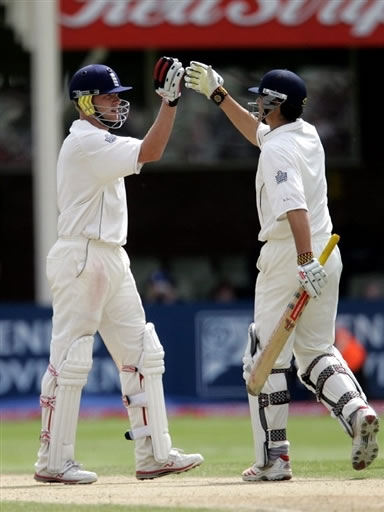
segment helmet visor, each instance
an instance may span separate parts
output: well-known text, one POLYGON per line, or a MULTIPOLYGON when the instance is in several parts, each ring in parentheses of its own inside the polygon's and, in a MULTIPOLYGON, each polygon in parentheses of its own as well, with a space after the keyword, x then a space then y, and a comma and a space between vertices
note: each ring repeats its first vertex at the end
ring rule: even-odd
POLYGON ((281 102, 287 100, 287 95, 283 93, 278 93, 280 92, 269 89, 265 88, 261 89, 258 87, 254 87, 247 89, 251 92, 264 96, 271 96, 276 99, 281 100, 281 102))
POLYGON ((259 95, 256 101, 248 102, 248 108, 251 113, 261 121, 263 121, 267 117, 270 112, 280 106, 287 98, 286 94, 275 91, 265 88, 261 89, 258 87, 253 87, 248 89, 250 91, 255 93, 259 95))

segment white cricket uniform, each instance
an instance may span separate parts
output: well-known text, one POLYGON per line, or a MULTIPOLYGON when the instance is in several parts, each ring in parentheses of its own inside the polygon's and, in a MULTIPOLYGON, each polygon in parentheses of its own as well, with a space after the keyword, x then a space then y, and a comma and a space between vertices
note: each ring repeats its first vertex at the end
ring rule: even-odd
POLYGON ((143 166, 137 162, 142 140, 112 135, 108 131, 95 127, 85 120, 75 120, 60 150, 57 167, 58 221, 58 240, 49 252, 47 259, 47 275, 53 294, 53 319, 50 364, 55 369, 59 368, 74 340, 86 335, 94 335, 98 330, 119 369, 125 364, 136 364, 142 352, 142 343, 145 324, 145 315, 130 268, 129 256, 122 247, 126 242, 128 220, 124 176, 138 174, 143 166))
MULTIPOLYGON (((255 302, 255 318, 256 330, 262 346, 267 340, 299 284, 297 277, 297 256, 294 240, 287 217, 288 210, 305 209, 309 214, 314 253, 317 258, 326 244, 332 232, 332 225, 327 204, 327 186, 325 172, 324 151, 315 127, 301 119, 284 125, 271 131, 268 125, 260 124, 257 133, 257 141, 261 150, 256 177, 256 199, 260 225, 259 240, 266 243, 262 247, 257 264, 259 272, 256 285, 255 302)), ((339 282, 342 265, 339 251, 336 246, 325 267, 328 274, 328 282, 319 299, 311 301, 275 364, 275 368, 289 368, 293 349, 299 367, 304 371, 317 354, 327 352, 334 341, 334 323, 336 316, 339 282)))
MULTIPOLYGON (((154 458, 152 442, 148 432, 147 414, 144 402, 138 406, 132 405, 129 398, 143 395, 144 387, 143 378, 138 370, 142 361, 146 328, 145 314, 130 267, 128 255, 122 247, 126 242, 128 222, 124 176, 140 173, 142 164, 137 163, 142 141, 134 138, 117 136, 95 127, 85 120, 78 120, 73 123, 60 151, 57 168, 58 208, 58 239, 47 256, 47 275, 53 295, 53 312, 50 363, 42 380, 41 393, 42 418, 41 443, 35 468, 38 473, 49 468, 53 472, 64 465, 66 460, 74 460, 75 438, 83 380, 76 379, 80 370, 83 379, 89 367, 89 342, 98 331, 118 369, 123 400, 128 412, 132 432, 146 432, 135 440, 136 465, 141 468, 153 462, 154 458)), ((159 396, 162 387, 156 391, 159 396)))
MULTIPOLYGON (((259 240, 264 242, 257 264, 259 271, 256 283, 254 324, 260 345, 256 353, 256 359, 265 345, 299 285, 297 274, 297 257, 294 239, 287 217, 287 212, 298 209, 308 210, 312 239, 313 250, 316 257, 320 255, 331 234, 332 226, 327 204, 327 187, 325 174, 324 151, 316 129, 302 118, 272 130, 267 125, 259 125, 256 137, 261 151, 256 178, 256 197, 260 225, 259 240)), ((295 356, 299 378, 306 387, 316 394, 317 398, 340 422, 348 432, 348 420, 351 414, 366 403, 364 394, 339 353, 333 349, 340 277, 342 264, 339 250, 336 246, 325 264, 328 280, 319 297, 310 301, 276 361, 272 370, 258 396, 248 395, 253 434, 256 466, 262 467, 275 457, 288 454, 289 444, 286 433, 290 398, 284 369, 290 369, 292 352, 295 356)), ((254 355, 250 351, 251 342, 249 340, 244 357, 244 376, 246 380, 254 355)))

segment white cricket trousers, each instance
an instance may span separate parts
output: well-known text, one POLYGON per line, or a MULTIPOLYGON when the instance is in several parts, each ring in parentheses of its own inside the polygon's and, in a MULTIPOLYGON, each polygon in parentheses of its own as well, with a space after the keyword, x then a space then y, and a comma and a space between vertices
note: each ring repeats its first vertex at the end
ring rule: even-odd
MULTIPOLYGON (((335 323, 337 311, 339 282, 342 268, 342 264, 339 250, 336 246, 324 267, 328 275, 328 281, 319 298, 311 299, 276 362, 274 368, 289 368, 293 351, 300 371, 304 372, 317 355, 330 352, 335 339, 335 323)), ((297 257, 295 245, 293 239, 286 240, 272 240, 265 243, 261 250, 257 265, 259 272, 256 283, 255 300, 255 319, 256 331, 262 348, 264 347, 272 332, 285 310, 295 291, 300 285, 297 276, 297 257)), ((315 257, 319 257, 331 235, 325 235, 313 239, 313 249, 315 257)))
MULTIPOLYGON (((131 270, 128 256, 123 248, 96 241, 80 238, 76 239, 59 239, 49 252, 47 259, 47 275, 53 296, 52 334, 50 352, 50 364, 42 380, 41 392, 42 420, 41 443, 35 468, 38 473, 47 469, 52 427, 52 414, 55 409, 56 379, 72 345, 81 338, 92 336, 99 332, 119 371, 137 366, 143 350, 143 341, 145 326, 145 315, 131 270)), ((64 463, 67 456, 74 459, 74 451, 78 409, 73 404, 72 417, 67 419, 66 445, 60 456, 64 463)), ((150 444, 144 440, 139 447, 145 454, 151 450, 150 444)), ((139 377, 137 376, 131 387, 138 393, 139 385, 139 377)))
POLYGON ((55 369, 60 367, 73 341, 83 336, 94 336, 98 330, 119 371, 124 364, 136 365, 142 353, 145 324, 145 313, 130 268, 130 263, 127 253, 122 247, 82 238, 76 239, 59 239, 49 252, 47 259, 47 276, 53 295, 53 312, 50 363, 55 369))

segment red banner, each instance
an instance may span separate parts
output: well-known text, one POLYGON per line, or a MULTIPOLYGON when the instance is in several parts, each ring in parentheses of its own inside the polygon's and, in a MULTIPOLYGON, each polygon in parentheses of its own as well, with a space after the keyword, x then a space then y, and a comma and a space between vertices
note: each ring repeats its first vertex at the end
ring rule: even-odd
POLYGON ((60 0, 61 41, 63 49, 85 49, 100 46, 117 49, 166 48, 217 48, 290 47, 384 47, 384 0, 60 0))

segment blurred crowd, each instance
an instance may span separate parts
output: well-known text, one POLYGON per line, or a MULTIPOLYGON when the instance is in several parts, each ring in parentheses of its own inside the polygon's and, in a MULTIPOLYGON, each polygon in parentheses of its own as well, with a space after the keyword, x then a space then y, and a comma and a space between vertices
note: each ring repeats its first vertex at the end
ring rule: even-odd
MULTIPOLYGON (((232 258, 233 275, 229 269, 226 274, 223 270, 223 265, 209 265, 211 274, 202 271, 201 261, 197 262, 197 271, 188 272, 182 263, 171 265, 175 270, 176 277, 167 266, 154 267, 146 276, 141 273, 139 260, 134 259, 132 264, 133 272, 136 277, 138 288, 144 302, 151 304, 171 304, 184 303, 190 301, 212 301, 218 303, 229 303, 241 300, 253 300, 255 276, 251 276, 246 265, 246 259, 243 260, 242 275, 240 275, 238 258, 232 258), (136 276, 135 269, 138 271, 136 276)), ((376 274, 361 274, 350 280, 348 297, 358 299, 369 300, 384 300, 384 275, 376 274)))
MULTIPOLYGON (((210 262, 210 257, 192 258, 187 255, 165 264, 165 271, 157 260, 150 267, 141 261, 149 258, 133 258, 139 289, 148 302, 171 302, 194 300, 211 300, 223 302, 252 298, 256 273, 254 266, 255 255, 251 263, 240 254, 243 248, 239 248, 239 254, 224 258, 228 261, 210 262)), ((236 132, 204 98, 185 90, 177 119, 177 132, 168 148, 162 165, 176 168, 181 172, 187 172, 190 165, 206 165, 212 169, 237 170, 237 162, 254 170, 258 154, 257 149, 236 132)), ((349 104, 352 100, 351 75, 347 69, 307 67, 301 70, 311 92, 311 101, 306 109, 305 117, 317 126, 323 140, 329 160, 341 155, 347 160, 353 153, 352 149, 354 134, 352 109, 346 108, 340 112, 340 102, 349 104)), ((0 172, 7 176, 7 182, 13 176, 31 176, 32 156, 33 151, 30 92, 24 87, 0 83, 0 107, 2 114, 0 121, 0 172)), ((353 256, 359 249, 344 233, 349 224, 343 225, 344 220, 341 215, 343 247, 342 254, 345 265, 341 294, 348 297, 374 300, 384 298, 384 268, 371 257, 378 252, 366 249, 365 260, 355 262, 353 256), (356 267, 373 269, 368 273, 360 274, 356 267)), ((249 100, 244 84, 257 82, 264 70, 248 71, 239 67, 228 67, 219 71, 225 75, 228 86, 245 106, 249 100)), ((144 100, 137 103, 133 100, 129 119, 120 134, 141 137, 152 115, 144 100)), ((22 236, 23 225, 10 228, 4 223, 3 239, 12 244, 12 231, 19 230, 18 241, 22 236)), ((335 196, 335 181, 330 171, 330 192, 335 196)), ((32 186, 26 201, 22 200, 26 208, 32 201, 32 186)), ((23 221, 26 240, 32 229, 23 221)), ((1 215, 6 219, 9 213, 5 205, 1 215)), ((29 212, 18 211, 19 218, 28 216, 29 212)), ((4 198, 9 196, 10 190, 4 186, 4 198)), ((156 246, 156 252, 162 255, 162 247, 156 246)), ((353 242, 356 242, 353 225, 353 242)), ((14 185, 15 189, 20 190, 20 185, 14 185)), ((334 218, 341 216, 338 210, 334 218)), ((342 211, 346 209, 335 206, 342 211)))
MULTIPOLYGON (((212 111, 208 102, 186 90, 179 108, 177 122, 178 137, 174 137, 164 156, 164 163, 174 165, 182 161, 184 165, 190 163, 206 163, 215 164, 229 160, 234 161, 238 159, 254 161, 255 149, 227 123, 223 122, 219 111, 212 111), (211 144, 206 141, 216 141, 211 144)), ((352 98, 350 73, 344 69, 320 69, 307 66, 301 70, 311 92, 311 101, 307 107, 305 115, 307 120, 316 125, 324 143, 329 158, 336 158, 341 154, 346 158, 352 155, 353 121, 350 107, 343 110, 341 114, 339 107, 341 101, 350 103, 352 98)), ((0 166, 31 166, 32 151, 30 91, 24 86, 0 85, 0 108, 2 115, 0 122, 0 166)), ((229 67, 221 70, 229 88, 245 107, 250 99, 246 84, 257 83, 265 70, 260 68, 250 72, 240 67, 229 67)), ((129 120, 118 134, 141 137, 153 114, 147 105, 141 105, 133 98, 129 120)), ((72 121, 73 112, 71 108, 71 116, 65 115, 65 124, 69 125, 72 121)))

